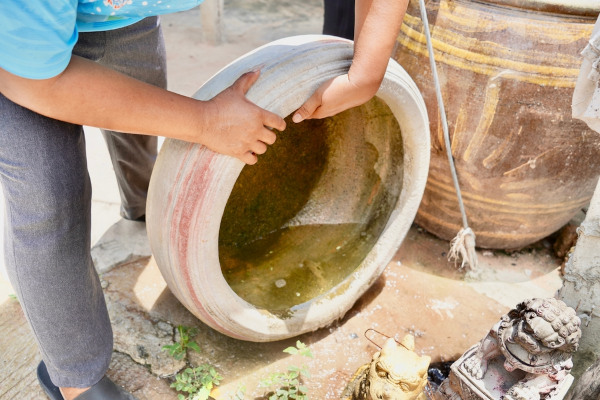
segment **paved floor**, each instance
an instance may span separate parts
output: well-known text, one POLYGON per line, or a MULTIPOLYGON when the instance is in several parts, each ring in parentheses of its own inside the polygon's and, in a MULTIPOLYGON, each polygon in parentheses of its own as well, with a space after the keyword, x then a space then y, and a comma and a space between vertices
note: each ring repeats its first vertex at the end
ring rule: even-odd
MULTIPOLYGON (((209 328, 194 317, 171 295, 152 258, 148 258, 120 266, 102 275, 103 284, 115 335, 115 349, 109 375, 141 399, 176 400, 176 392, 169 388, 170 377, 186 365, 173 359, 160 349, 174 339, 176 325, 198 328, 196 339, 201 348, 200 353, 188 352, 188 361, 193 365, 211 363, 225 379, 214 397, 227 400, 240 387, 246 387, 247 400, 263 394, 259 382, 273 372, 285 371, 288 366, 305 364, 313 375, 307 382, 311 399, 337 399, 356 369, 368 361, 377 348, 363 336, 369 328, 401 339, 407 332, 416 336, 416 347, 420 353, 430 355, 434 361, 455 360, 466 349, 480 340, 500 316, 524 298, 552 296, 560 286, 558 271, 559 263, 549 249, 548 242, 542 242, 518 252, 479 252, 482 274, 477 280, 469 280, 445 258, 448 242, 437 239, 415 226, 409 232, 402 246, 383 274, 370 289, 342 319, 327 327, 297 338, 310 347, 315 357, 311 359, 285 355, 281 350, 295 343, 296 338, 272 343, 250 343, 232 339, 209 328)), ((0 399, 44 399, 35 381, 34 372, 39 356, 17 301, 7 298, 0 306, 0 351, 3 355, 0 365, 0 399)), ((383 337, 374 335, 375 342, 382 344, 383 337)))
MULTIPOLYGON (((414 226, 410 231, 403 245, 380 279, 344 318, 328 327, 298 338, 310 346, 315 358, 307 361, 281 352, 296 339, 273 343, 247 343, 228 338, 205 326, 180 305, 167 288, 153 260, 148 258, 122 265, 101 276, 115 329, 115 351, 109 375, 137 395, 139 399, 176 399, 178 394, 169 387, 171 376, 185 364, 172 359, 159 348, 173 341, 176 325, 196 326, 201 352, 188 354, 188 361, 194 365, 206 362, 216 366, 224 379, 215 397, 228 400, 239 387, 246 387, 247 399, 263 394, 257 383, 271 372, 285 370, 288 366, 306 363, 313 375, 307 384, 312 399, 336 399, 355 370, 369 359, 376 349, 363 335, 369 327, 393 336, 415 334, 417 350, 433 357, 434 361, 455 359, 467 348, 478 341, 501 315, 524 297, 551 296, 560 287, 559 262, 551 252, 549 242, 542 242, 518 252, 479 252, 483 273, 475 280, 469 280, 445 260, 448 244, 414 226)), ((170 89, 189 96, 207 79, 225 65, 246 52, 274 39, 296 34, 320 33, 322 22, 321 0, 296 1, 226 0, 223 18, 223 43, 214 44, 203 34, 199 9, 163 17, 163 23, 167 45, 170 89)), ((7 296, 12 290, 5 280, 0 280, 0 399, 44 399, 35 381, 34 369, 39 359, 36 346, 25 322, 18 301, 7 296)), ((118 192, 105 147, 98 130, 87 129, 86 134, 93 191, 92 243, 96 241, 118 218, 118 192)))

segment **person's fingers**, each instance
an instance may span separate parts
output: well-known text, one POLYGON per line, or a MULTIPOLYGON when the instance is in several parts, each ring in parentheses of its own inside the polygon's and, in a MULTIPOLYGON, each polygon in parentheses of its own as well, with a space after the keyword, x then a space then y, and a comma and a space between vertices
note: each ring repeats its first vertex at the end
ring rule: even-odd
POLYGON ((297 123, 301 122, 306 119, 310 118, 318 107, 322 104, 321 93, 320 91, 316 91, 295 113, 292 118, 293 122, 297 123))
POLYGON ((251 151, 256 155, 264 154, 267 150, 267 145, 264 143, 260 141, 257 141, 251 145, 251 151))
MULTIPOLYGON (((234 90, 239 90, 245 95, 252 86, 258 79, 260 75, 260 70, 248 72, 239 77, 233 85, 234 90)), ((263 109, 262 108, 263 114, 263 125, 269 127, 282 131, 285 130, 286 125, 284 120, 276 114, 263 109)))
POLYGON ((266 144, 271 145, 275 143, 277 136, 274 132, 268 129, 265 129, 260 133, 259 140, 265 143, 266 144))
POLYGON ((250 151, 243 154, 239 157, 238 158, 245 163, 249 165, 254 165, 258 161, 258 157, 252 152, 251 153, 250 151))
POLYGON ((239 90, 245 95, 252 86, 258 79, 260 75, 260 70, 248 72, 239 77, 233 85, 234 89, 239 90))
POLYGON ((336 114, 337 112, 333 111, 329 108, 325 108, 321 106, 320 106, 310 115, 310 119, 322 119, 336 114))
POLYGON ((276 114, 266 110, 264 110, 263 121, 263 125, 272 128, 276 129, 279 131, 284 131, 286 127, 286 124, 283 118, 276 114))

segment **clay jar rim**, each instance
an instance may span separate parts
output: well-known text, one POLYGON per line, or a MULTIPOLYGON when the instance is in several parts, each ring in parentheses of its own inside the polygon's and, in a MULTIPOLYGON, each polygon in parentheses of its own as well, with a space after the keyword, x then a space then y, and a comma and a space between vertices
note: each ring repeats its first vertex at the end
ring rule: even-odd
POLYGON ((479 3, 490 4, 521 9, 525 11, 537 11, 547 13, 565 14, 570 16, 591 17, 597 17, 600 10, 600 3, 596 0, 473 0, 470 1, 479 3))
MULTIPOLYGON (((414 220, 426 183, 430 153, 429 125, 425 103, 415 83, 395 60, 391 60, 377 96, 391 109, 401 129, 404 151, 403 187, 396 205, 379 239, 358 268, 329 292, 293 307, 285 314, 276 314, 255 307, 241 298, 230 288, 222 274, 219 259, 218 239, 221 220, 229 196, 244 164, 237 159, 215 153, 201 146, 174 140, 165 140, 152 175, 148 198, 147 225, 151 247, 157 263, 171 291, 189 310, 209 326, 231 337, 254 341, 267 341, 283 339, 322 327, 341 317, 378 277, 393 257, 414 220)), ((261 68, 261 76, 246 95, 250 101, 283 117, 290 115, 324 82, 347 71, 353 57, 353 42, 334 37, 319 35, 306 35, 282 39, 263 46, 241 57, 220 71, 197 91, 193 98, 208 100, 229 86, 245 72, 261 68)))

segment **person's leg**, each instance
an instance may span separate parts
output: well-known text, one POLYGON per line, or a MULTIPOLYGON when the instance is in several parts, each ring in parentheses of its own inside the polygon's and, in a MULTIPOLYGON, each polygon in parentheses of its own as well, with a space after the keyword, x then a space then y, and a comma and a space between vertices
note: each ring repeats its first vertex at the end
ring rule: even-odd
POLYGON ((90 213, 91 191, 86 162, 84 137, 81 127, 49 119, 21 107, 0 95, 0 179, 6 202, 6 220, 5 255, 8 274, 38 343, 50 376, 55 385, 63 387, 88 387, 99 381, 107 370, 112 352, 112 332, 100 283, 90 257, 90 213))
POLYGON ((324 0, 324 17, 323 34, 336 36, 352 40, 354 39, 355 9, 355 0, 324 0))
MULTIPOLYGON (((166 88, 166 58, 163 38, 158 17, 152 17, 143 20, 129 27, 106 32, 106 47, 103 57, 99 60, 101 64, 135 78, 159 87, 166 88)), ((157 151, 157 138, 152 136, 126 134, 112 131, 103 131, 107 144, 119 186, 121 198, 121 214, 124 218, 134 220, 143 218, 145 214, 146 199, 148 186, 157 151)))
MULTIPOLYGON (((46 118, 21 107, 0 95, 0 182, 6 198, 5 253, 8 275, 17 293, 37 340, 52 383, 61 387, 88 387, 98 383, 107 370, 112 352, 112 333, 102 291, 90 257, 90 212, 91 190, 87 169, 83 131, 81 127, 46 118)), ((107 55, 107 32, 82 34, 73 53, 99 62, 107 55)), ((140 169, 146 183, 134 177, 134 186, 146 186, 155 154, 156 138, 145 138, 143 148, 146 167, 140 169)), ((126 212, 132 219, 143 215, 146 188, 140 193, 133 190, 131 196, 125 194, 133 212, 126 212), (143 196, 143 207, 130 199, 143 196), (142 210, 141 215, 135 215, 136 210, 142 210)), ((134 27, 113 31, 123 42, 144 41, 144 37, 153 36, 134 27)), ((145 69, 155 71, 157 85, 164 79, 164 66, 155 64, 145 69)), ((121 182, 130 179, 132 174, 121 172, 121 182)), ((123 49, 125 54, 136 46, 131 44, 123 49)), ((158 51, 164 55, 161 38, 158 51)), ((142 47, 152 52, 148 45, 142 47)), ((123 154, 118 148, 115 154, 123 154)))

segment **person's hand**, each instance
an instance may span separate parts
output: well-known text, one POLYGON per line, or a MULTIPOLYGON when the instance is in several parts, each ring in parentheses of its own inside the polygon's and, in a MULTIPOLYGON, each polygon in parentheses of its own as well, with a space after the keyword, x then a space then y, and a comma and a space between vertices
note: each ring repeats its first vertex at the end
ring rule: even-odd
POLYGON ((257 155, 264 154, 267 149, 267 145, 272 145, 276 139, 276 134, 268 128, 273 128, 283 132, 286 126, 285 121, 277 115, 259 107, 247 99, 245 95, 261 74, 258 70, 243 75, 232 85, 207 102, 210 125, 201 129, 211 134, 202 141, 208 148, 219 153, 233 156, 250 165, 257 163, 257 155))
POLYGON ((362 105, 373 97, 377 91, 379 86, 379 82, 364 84, 355 84, 350 78, 349 74, 344 74, 331 79, 322 84, 313 94, 295 113, 292 119, 296 124, 306 119, 317 119, 329 117, 356 106, 362 105))

